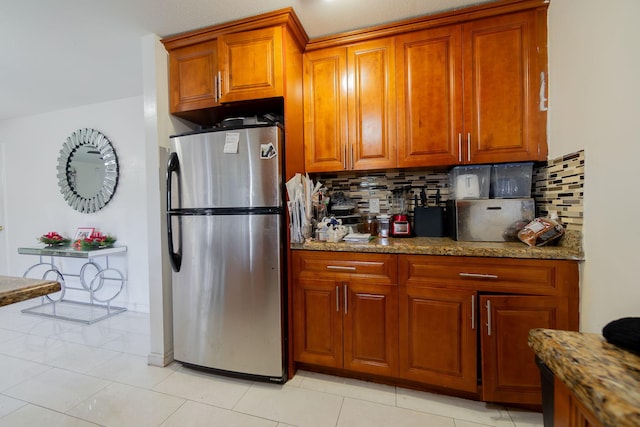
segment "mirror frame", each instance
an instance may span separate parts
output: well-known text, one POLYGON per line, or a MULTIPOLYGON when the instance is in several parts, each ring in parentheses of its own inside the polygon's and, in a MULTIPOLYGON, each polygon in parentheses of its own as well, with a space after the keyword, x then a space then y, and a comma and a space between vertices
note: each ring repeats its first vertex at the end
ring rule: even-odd
POLYGON ((105 207, 113 197, 118 183, 119 173, 118 159, 114 148, 108 138, 96 129, 84 128, 76 131, 69 136, 64 143, 58 158, 57 174, 59 189, 65 200, 72 208, 81 213, 93 213, 105 207), (72 159, 78 148, 84 146, 89 146, 98 150, 104 162, 105 172, 99 191, 94 196, 86 197, 81 195, 73 188, 69 179, 69 170, 72 159))

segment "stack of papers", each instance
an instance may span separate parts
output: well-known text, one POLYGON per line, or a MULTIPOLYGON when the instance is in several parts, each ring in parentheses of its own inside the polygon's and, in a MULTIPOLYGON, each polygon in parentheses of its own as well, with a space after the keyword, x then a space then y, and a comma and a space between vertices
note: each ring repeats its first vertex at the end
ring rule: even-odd
POLYGON ((289 199, 287 203, 289 216, 290 238, 291 243, 303 243, 307 237, 310 237, 312 233, 312 200, 314 196, 321 188, 321 183, 319 182, 314 185, 313 181, 309 177, 307 173, 306 177, 298 173, 286 183, 287 194, 289 199))
POLYGON ((345 236, 343 240, 346 242, 355 243, 367 243, 372 238, 370 233, 350 233, 345 236))

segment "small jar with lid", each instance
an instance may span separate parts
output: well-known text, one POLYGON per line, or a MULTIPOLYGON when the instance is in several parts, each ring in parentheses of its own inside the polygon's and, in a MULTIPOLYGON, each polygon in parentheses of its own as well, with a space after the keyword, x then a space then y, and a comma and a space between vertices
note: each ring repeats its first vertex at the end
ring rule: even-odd
POLYGON ((390 229, 390 216, 385 214, 383 215, 379 215, 376 217, 378 225, 378 236, 381 237, 389 237, 390 229))

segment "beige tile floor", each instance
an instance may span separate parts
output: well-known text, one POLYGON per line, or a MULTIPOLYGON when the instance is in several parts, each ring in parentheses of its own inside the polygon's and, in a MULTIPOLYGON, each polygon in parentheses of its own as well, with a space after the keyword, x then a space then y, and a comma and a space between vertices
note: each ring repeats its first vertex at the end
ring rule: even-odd
POLYGON ((149 330, 147 314, 126 312, 88 326, 76 323, 22 314, 20 309, 36 305, 33 300, 0 308, 0 427, 38 426, 57 427, 103 426, 124 427, 156 426, 171 427, 212 426, 246 427, 277 426, 324 426, 339 427, 380 426, 463 427, 496 426, 527 427, 542 426, 542 414, 400 388, 306 372, 300 372, 284 386, 221 377, 194 371, 175 363, 165 368, 148 366, 149 330))

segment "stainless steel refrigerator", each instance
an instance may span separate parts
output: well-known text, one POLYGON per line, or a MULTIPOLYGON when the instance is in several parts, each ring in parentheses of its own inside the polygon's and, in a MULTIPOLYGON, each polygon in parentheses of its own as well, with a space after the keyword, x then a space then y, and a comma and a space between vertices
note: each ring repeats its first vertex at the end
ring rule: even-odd
POLYGON ((188 365, 213 369, 223 373, 280 382, 285 382, 283 315, 283 190, 282 173, 283 131, 278 125, 255 125, 246 127, 217 129, 171 137, 171 151, 167 167, 167 218, 169 253, 172 266, 174 358, 188 365))

